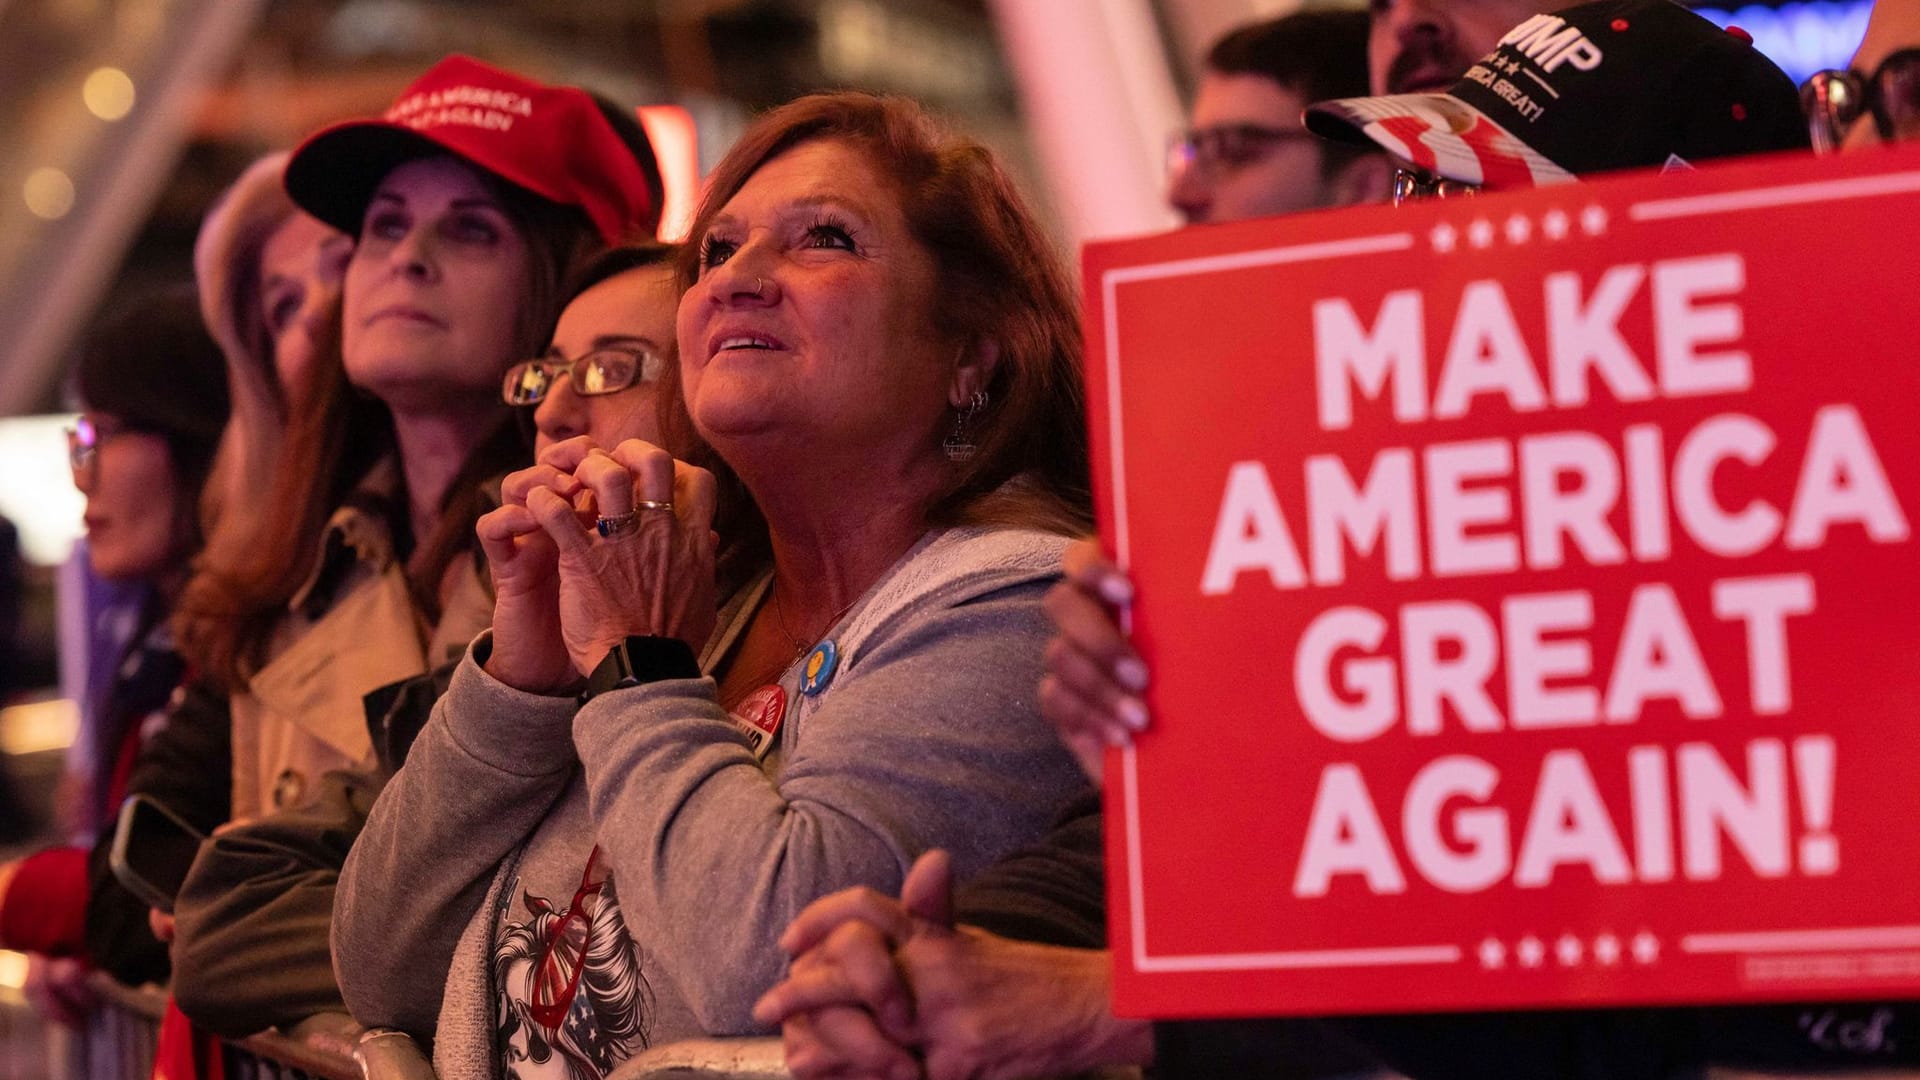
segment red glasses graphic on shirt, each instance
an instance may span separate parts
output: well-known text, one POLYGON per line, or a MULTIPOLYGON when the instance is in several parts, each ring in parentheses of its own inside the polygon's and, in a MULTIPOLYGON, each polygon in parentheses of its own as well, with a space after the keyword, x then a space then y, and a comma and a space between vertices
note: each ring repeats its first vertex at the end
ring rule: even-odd
MULTIPOLYGON (((603 892, 607 877, 601 864, 601 854, 597 846, 592 849, 582 878, 569 907, 554 920, 546 933, 539 952, 528 1013, 534 1021, 550 1032, 559 1030, 577 994, 591 937, 591 919, 586 909, 587 900, 603 892)), ((529 905, 551 910, 549 902, 529 896, 529 905)))

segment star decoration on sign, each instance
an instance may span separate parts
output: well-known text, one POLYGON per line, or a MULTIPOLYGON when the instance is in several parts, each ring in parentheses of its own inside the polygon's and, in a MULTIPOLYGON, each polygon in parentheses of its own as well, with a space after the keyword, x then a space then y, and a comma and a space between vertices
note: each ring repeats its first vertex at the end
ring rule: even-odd
POLYGON ((1490 935, 1473 947, 1481 969, 1488 972, 1508 969, 1510 964, 1527 969, 1537 969, 1547 965, 1550 958, 1560 968, 1576 968, 1589 961, 1604 967, 1617 967, 1630 956, 1638 965, 1649 966, 1657 962, 1661 949, 1660 939, 1649 931, 1641 930, 1628 941, 1610 930, 1602 930, 1589 940, 1582 935, 1567 931, 1549 942, 1533 934, 1526 934, 1510 947, 1496 936, 1490 935))
POLYGON ((1491 970, 1504 968, 1506 960, 1506 953, 1505 946, 1497 938, 1489 937, 1478 946, 1478 956, 1483 969, 1491 970))
POLYGON ((1434 252, 1449 255, 1464 248, 1486 250, 1503 241, 1508 246, 1524 246, 1537 237, 1547 241, 1567 240, 1576 230, 1587 236, 1603 236, 1610 228, 1610 215, 1604 207, 1592 203, 1576 214, 1557 208, 1545 212, 1536 220, 1527 214, 1517 212, 1500 221, 1479 217, 1464 225, 1447 222, 1438 223, 1429 230, 1428 239, 1434 252))
POLYGON ((1835 873, 1839 866, 1837 839, 1830 835, 1812 835, 1801 838, 1799 848, 1800 863, 1803 872, 1809 875, 1826 876, 1835 873))

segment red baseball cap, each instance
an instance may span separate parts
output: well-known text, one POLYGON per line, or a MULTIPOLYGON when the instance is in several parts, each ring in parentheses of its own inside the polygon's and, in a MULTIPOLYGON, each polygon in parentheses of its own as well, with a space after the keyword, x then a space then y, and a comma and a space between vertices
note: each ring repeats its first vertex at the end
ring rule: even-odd
POLYGON ((357 235, 367 206, 380 181, 397 165, 431 154, 448 153, 549 201, 582 210, 609 246, 651 233, 655 212, 642 168, 589 94, 577 88, 540 84, 459 54, 440 61, 409 86, 381 118, 336 123, 307 138, 294 152, 285 170, 285 187, 295 203, 319 219, 351 235, 357 235))

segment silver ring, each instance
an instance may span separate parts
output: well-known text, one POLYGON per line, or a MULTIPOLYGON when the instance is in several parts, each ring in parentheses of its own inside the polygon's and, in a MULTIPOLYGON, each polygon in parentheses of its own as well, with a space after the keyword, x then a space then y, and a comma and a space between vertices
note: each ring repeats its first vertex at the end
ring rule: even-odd
POLYGON ((670 501, 643 500, 635 500, 634 506, 636 512, 640 510, 658 510, 672 513, 675 505, 670 501))
POLYGON ((638 516, 638 510, 631 510, 623 514, 611 516, 601 515, 596 518, 595 527, 598 535, 604 538, 610 538, 630 530, 636 523, 638 516))
POLYGON ((763 276, 756 276, 756 288, 753 292, 757 299, 764 296, 764 286, 765 280, 763 276))

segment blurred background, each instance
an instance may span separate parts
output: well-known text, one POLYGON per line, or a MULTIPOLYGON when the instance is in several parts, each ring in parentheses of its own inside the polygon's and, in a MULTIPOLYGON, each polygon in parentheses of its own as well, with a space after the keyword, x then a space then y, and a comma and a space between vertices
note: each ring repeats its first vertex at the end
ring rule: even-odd
MULTIPOLYGON (((815 88, 858 87, 915 96, 1003 154, 1036 199, 1064 251, 1087 239, 1170 228, 1161 167, 1208 43, 1234 24, 1315 4, 1268 0, 0 0, 0 518, 0 593, 0 759, 18 799, 0 799, 0 860, 40 834, 75 720, 71 697, 81 673, 62 669, 61 640, 78 641, 80 499, 71 484, 62 429, 71 419, 66 383, 74 346, 102 313, 154 284, 190 280, 192 242, 208 203, 253 159, 333 120, 380 112, 416 74, 447 53, 465 52, 544 80, 588 86, 623 102, 682 106, 698 135, 686 159, 715 163, 754 112, 815 88)), ((1736 22, 1797 81, 1824 67, 1843 67, 1862 36, 1869 0, 1793 0, 1773 3, 1694 5, 1718 23, 1736 22)), ((17 999, 22 959, 0 952, 0 1003, 17 999)), ((11 1075, 5 1017, 0 1014, 0 1080, 11 1075)))

